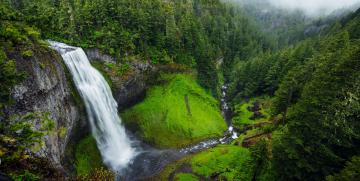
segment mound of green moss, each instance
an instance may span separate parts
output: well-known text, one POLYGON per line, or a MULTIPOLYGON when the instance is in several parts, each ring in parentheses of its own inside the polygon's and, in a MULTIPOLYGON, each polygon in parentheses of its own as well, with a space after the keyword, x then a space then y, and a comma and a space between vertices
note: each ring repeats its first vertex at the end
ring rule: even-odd
POLYGON ((162 75, 162 82, 167 82, 162 85, 152 87, 148 92, 144 101, 121 114, 126 124, 136 124, 140 130, 142 138, 146 141, 160 147, 181 147, 188 144, 211 137, 221 136, 226 129, 226 125, 220 112, 218 101, 197 84, 194 78, 188 74, 174 74, 170 75, 162 75))

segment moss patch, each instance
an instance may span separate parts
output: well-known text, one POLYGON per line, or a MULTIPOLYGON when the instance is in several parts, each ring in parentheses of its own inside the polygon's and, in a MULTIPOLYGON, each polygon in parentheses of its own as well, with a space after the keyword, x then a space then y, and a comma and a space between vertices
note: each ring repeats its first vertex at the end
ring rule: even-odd
POLYGON ((76 149, 75 155, 76 161, 76 169, 77 175, 89 175, 93 170, 104 167, 100 153, 97 147, 95 139, 90 135, 83 139, 77 144, 76 149))
POLYGON ((27 51, 23 51, 22 54, 23 58, 30 58, 34 56, 34 55, 33 51, 29 50, 25 50, 27 51))
POLYGON ((164 85, 152 87, 148 92, 146 99, 141 103, 122 113, 122 117, 126 124, 135 124, 140 128, 143 139, 148 142, 160 147, 180 147, 207 138, 221 136, 226 129, 226 125, 221 115, 219 108, 219 104, 216 100, 197 84, 195 80, 191 75, 185 74, 178 74, 174 75, 166 75, 162 78, 167 80, 164 85))
POLYGON ((67 128, 63 126, 59 128, 59 135, 61 138, 65 138, 67 132, 67 128))

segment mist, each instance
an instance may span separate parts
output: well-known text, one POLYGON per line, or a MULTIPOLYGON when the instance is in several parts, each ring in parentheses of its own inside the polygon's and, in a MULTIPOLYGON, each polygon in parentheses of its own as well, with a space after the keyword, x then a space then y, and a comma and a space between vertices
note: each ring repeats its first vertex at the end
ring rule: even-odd
POLYGON ((354 8, 354 6, 360 7, 359 6, 360 0, 267 0, 276 7, 289 10, 301 10, 310 16, 327 15, 336 10, 346 8, 354 8))

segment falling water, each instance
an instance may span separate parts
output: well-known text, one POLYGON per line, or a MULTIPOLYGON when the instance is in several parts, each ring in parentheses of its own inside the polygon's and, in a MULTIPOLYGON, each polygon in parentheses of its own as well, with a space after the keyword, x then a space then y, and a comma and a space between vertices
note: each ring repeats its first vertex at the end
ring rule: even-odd
POLYGON ((109 86, 104 78, 96 69, 92 67, 85 53, 81 48, 69 46, 65 44, 52 41, 49 41, 51 47, 60 53, 66 65, 70 71, 73 77, 73 80, 85 104, 93 135, 95 138, 105 164, 112 168, 114 170, 120 170, 126 168, 134 157, 137 155, 137 151, 132 145, 131 141, 126 134, 124 127, 121 124, 121 120, 118 115, 117 108, 117 104, 113 97, 109 86))

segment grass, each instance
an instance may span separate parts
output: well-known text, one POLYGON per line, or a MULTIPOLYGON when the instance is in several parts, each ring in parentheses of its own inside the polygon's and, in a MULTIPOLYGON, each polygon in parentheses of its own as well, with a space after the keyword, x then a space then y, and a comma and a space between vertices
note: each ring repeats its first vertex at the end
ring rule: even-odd
POLYGON ((240 127, 243 125, 255 124, 268 121, 270 117, 271 98, 267 97, 256 97, 258 98, 253 98, 249 101, 247 102, 243 102, 235 106, 235 113, 238 115, 233 118, 233 123, 235 126, 240 127), (248 107, 252 107, 253 106, 255 102, 259 102, 261 106, 261 110, 260 111, 264 117, 254 120, 249 119, 253 116, 254 113, 248 110, 248 107))
POLYGON ((207 138, 221 136, 226 129, 226 125, 220 112, 218 100, 216 100, 196 83, 195 79, 190 74, 167 74, 162 76, 166 83, 161 86, 153 86, 148 92, 144 101, 121 114, 123 119, 126 124, 135 124, 140 128, 142 138, 147 142, 162 148, 177 148, 207 138))
POLYGON ((238 124, 252 124, 254 121, 249 118, 253 115, 253 112, 249 111, 248 108, 250 105, 251 107, 251 102, 247 102, 249 103, 244 103, 238 107, 236 107, 236 111, 239 115, 235 118, 234 117, 234 122, 238 124))
POLYGON ((95 139, 90 135, 83 139, 77 144, 75 152, 76 164, 75 166, 76 168, 77 175, 82 176, 89 175, 93 171, 96 169, 99 169, 104 167, 100 153, 97 147, 95 139))
POLYGON ((251 180, 252 176, 252 169, 253 167, 251 161, 252 161, 250 151, 247 149, 242 147, 229 145, 221 145, 211 149, 203 152, 193 157, 191 162, 193 170, 196 173, 204 176, 209 179, 212 176, 216 175, 221 178, 225 178, 228 180, 251 180))

